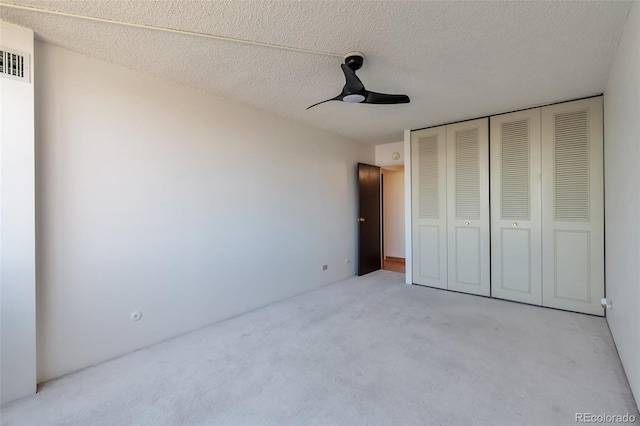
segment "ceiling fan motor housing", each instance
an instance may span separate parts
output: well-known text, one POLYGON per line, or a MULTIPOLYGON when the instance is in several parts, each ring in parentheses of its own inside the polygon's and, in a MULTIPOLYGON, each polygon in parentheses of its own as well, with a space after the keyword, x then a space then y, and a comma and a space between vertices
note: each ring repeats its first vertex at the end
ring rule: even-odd
POLYGON ((364 60, 364 54, 355 50, 354 52, 350 52, 344 55, 344 61, 346 65, 354 71, 358 70, 362 67, 364 60))

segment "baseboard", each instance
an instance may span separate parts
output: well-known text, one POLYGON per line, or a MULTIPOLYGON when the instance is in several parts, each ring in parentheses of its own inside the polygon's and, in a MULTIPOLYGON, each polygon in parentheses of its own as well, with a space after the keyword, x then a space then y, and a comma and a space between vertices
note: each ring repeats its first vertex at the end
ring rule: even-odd
POLYGON ((405 264, 405 258, 394 257, 390 256, 386 256, 385 259, 386 261, 402 263, 403 264, 405 264))

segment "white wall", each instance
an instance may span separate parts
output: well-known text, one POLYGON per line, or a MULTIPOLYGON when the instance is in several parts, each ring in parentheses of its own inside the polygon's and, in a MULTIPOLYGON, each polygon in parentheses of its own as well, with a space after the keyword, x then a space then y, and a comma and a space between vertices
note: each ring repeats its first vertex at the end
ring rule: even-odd
POLYGON ((621 359, 636 400, 640 400, 640 220, 640 132, 640 3, 633 2, 615 57, 615 61, 610 71, 604 92, 605 166, 606 295, 612 302, 613 309, 607 311, 607 318, 621 359))
POLYGON ((38 379, 43 381, 214 322, 353 275, 356 240, 356 162, 373 162, 374 149, 255 109, 82 56, 47 44, 35 43, 39 66, 36 76, 36 132, 38 167, 38 218, 40 229, 38 308, 38 379), (138 323, 128 319, 134 309, 144 314, 138 323))
POLYGON ((0 21, 0 46, 30 54, 32 63, 29 82, 18 81, 0 77, 0 278, 0 320, 1 324, 0 357, 0 403, 5 403, 34 393, 36 389, 35 367, 36 363, 35 284, 35 234, 34 145, 34 106, 33 57, 34 38, 33 31, 0 21))
POLYGON ((383 217, 384 221, 383 225, 384 253, 384 257, 389 256, 403 258, 405 257, 404 218, 404 171, 394 171, 382 169, 382 173, 384 177, 383 196, 383 217))
POLYGON ((375 164, 379 166, 383 166, 404 165, 404 147, 403 142, 396 142, 394 143, 384 144, 375 146, 375 164), (394 160, 393 156, 397 153, 399 158, 394 160))

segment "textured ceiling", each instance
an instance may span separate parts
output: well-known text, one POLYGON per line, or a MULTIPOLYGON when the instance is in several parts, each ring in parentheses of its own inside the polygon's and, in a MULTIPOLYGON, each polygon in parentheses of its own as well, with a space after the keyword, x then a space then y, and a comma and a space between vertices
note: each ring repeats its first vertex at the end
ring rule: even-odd
POLYGON ((604 1, 582 2, 524 2, 286 1, 125 0, 1 0, 5 2, 114 20, 204 33, 341 54, 355 49, 366 53, 365 65, 358 73, 368 90, 409 94, 411 104, 387 106, 331 102, 307 111, 306 106, 338 94, 344 83, 339 58, 128 27, 0 7, 0 19, 33 29, 41 40, 84 54, 229 98, 368 143, 375 144, 402 140, 402 129, 422 127, 601 93, 631 2, 604 1))

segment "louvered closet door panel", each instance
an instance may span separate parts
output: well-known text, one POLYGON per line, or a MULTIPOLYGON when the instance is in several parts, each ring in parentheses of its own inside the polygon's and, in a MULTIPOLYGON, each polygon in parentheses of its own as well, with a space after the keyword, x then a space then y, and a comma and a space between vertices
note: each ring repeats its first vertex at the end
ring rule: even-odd
POLYGON ((447 236, 448 258, 448 289, 468 293, 490 296, 489 238, 488 119, 485 118, 447 126, 447 236))
POLYGON ((542 305, 541 224, 541 185, 540 108, 491 117, 491 266, 491 293, 493 297, 538 305, 542 305))
POLYGON ((444 126, 436 128, 412 132, 411 154, 412 168, 412 231, 413 283, 440 288, 447 288, 446 209, 446 132, 444 126))
POLYGON ((598 97, 550 106, 542 108, 542 173, 544 177, 542 188, 543 305, 551 307, 603 316, 600 300, 604 295, 604 238, 603 205, 603 123, 602 98, 598 97))

